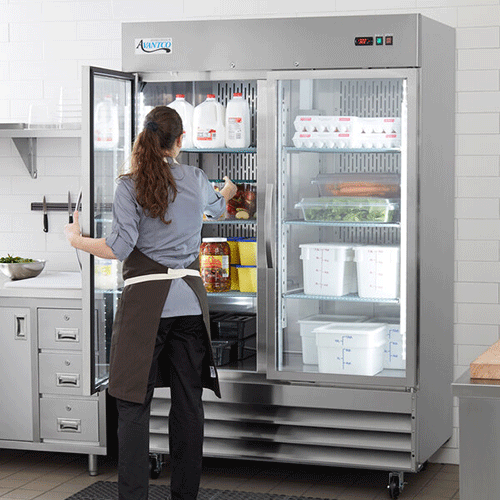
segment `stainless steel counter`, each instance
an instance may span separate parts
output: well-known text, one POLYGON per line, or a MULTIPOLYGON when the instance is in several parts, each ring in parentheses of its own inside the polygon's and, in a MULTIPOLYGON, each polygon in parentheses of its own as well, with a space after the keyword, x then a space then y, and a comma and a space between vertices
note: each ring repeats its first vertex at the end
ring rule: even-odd
POLYGON ((0 300, 4 297, 35 297, 68 298, 82 298, 82 293, 81 274, 78 272, 67 272, 43 271, 38 277, 21 280, 12 281, 2 274, 0 274, 0 300))
POLYGON ((459 405, 460 495, 461 500, 497 500, 500 492, 500 380, 472 379, 468 370, 452 384, 452 395, 458 397, 459 405))

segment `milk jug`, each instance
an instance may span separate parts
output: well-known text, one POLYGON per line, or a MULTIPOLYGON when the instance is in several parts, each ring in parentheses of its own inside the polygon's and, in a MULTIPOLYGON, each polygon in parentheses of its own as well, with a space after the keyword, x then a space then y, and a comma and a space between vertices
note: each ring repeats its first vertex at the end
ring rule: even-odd
POLYGON ((177 94, 175 100, 167 106, 176 110, 180 116, 182 120, 183 126, 183 141, 182 148, 193 148, 193 131, 192 127, 193 123, 193 117, 194 107, 190 103, 185 100, 185 94, 177 94))
POLYGON ((243 98, 242 93, 234 93, 232 99, 228 102, 226 112, 226 146, 229 148, 246 148, 250 146, 250 112, 248 102, 243 98))
POLYGON ((98 103, 95 110, 95 122, 94 145, 95 149, 106 150, 113 149, 117 147, 119 139, 119 123, 117 106, 115 105, 111 96, 106 96, 103 101, 98 103))
POLYGON ((214 94, 208 94, 206 100, 194 108, 193 121, 193 142, 196 148, 223 148, 225 145, 225 129, 224 125, 225 117, 225 110, 223 106, 217 102, 214 94))

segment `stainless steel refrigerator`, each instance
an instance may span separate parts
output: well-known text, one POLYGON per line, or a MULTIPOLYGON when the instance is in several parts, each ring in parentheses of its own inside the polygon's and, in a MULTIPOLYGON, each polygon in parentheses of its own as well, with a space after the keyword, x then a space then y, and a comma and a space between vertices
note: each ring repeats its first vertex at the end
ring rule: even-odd
MULTIPOLYGON (((390 494, 395 499, 403 487, 403 472, 416 472, 450 438, 452 431, 453 306, 455 30, 417 14, 407 15, 132 23, 123 24, 122 72, 96 68, 84 68, 84 96, 88 98, 82 153, 86 180, 83 208, 84 229, 95 237, 105 236, 110 226, 115 178, 127 164, 134 135, 141 129, 143 116, 151 106, 170 104, 180 92, 195 107, 212 93, 223 106, 238 91, 248 101, 251 113, 251 146, 244 149, 186 149, 180 160, 201 167, 214 182, 227 174, 237 182, 255 187, 258 204, 255 218, 205 221, 202 236, 257 239, 256 290, 208 294, 215 330, 223 324, 236 332, 240 353, 226 359, 219 368, 223 396, 221 401, 205 390, 205 455, 214 456, 383 469, 388 471, 390 494), (110 138, 102 139, 103 120, 114 125, 110 138), (386 268, 376 256, 384 252, 392 255, 386 268), (247 343, 238 336, 249 327, 247 343)), ((87 349, 86 389, 90 392, 106 388, 111 324, 121 289, 119 265, 88 257, 84 260, 85 326, 87 349)), ((153 475, 161 471, 161 456, 168 452, 169 389, 157 389, 153 400, 150 441, 153 475)))

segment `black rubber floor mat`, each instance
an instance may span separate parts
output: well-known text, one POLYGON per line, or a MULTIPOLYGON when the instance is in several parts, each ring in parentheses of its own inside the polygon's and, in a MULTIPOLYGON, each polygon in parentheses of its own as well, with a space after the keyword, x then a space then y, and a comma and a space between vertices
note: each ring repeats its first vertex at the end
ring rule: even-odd
MULTIPOLYGON (((198 500, 326 500, 324 499, 315 499, 308 497, 302 497, 238 491, 221 490, 213 489, 199 489, 198 500)), ((117 500, 118 496, 117 483, 108 481, 99 481, 74 494, 65 500, 117 500)), ((166 485, 149 485, 149 500, 170 500, 170 488, 166 485)))

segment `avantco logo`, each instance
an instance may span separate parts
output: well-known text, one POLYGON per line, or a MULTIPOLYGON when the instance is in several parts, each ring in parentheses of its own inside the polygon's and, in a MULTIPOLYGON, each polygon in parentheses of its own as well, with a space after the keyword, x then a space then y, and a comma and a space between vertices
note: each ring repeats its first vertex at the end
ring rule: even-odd
POLYGON ((172 52, 172 38, 143 38, 141 39, 135 39, 135 54, 148 54, 160 52, 163 52, 168 54, 172 52))

